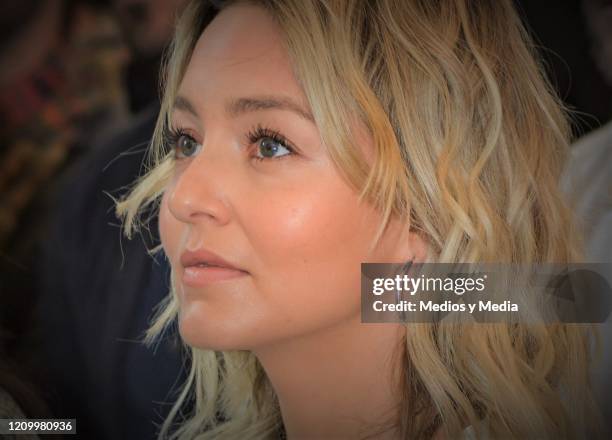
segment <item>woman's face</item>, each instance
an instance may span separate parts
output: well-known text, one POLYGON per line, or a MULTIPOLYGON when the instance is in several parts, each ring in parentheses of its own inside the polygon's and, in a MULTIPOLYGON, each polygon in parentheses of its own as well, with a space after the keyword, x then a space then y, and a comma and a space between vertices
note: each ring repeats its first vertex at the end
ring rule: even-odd
MULTIPOLYGON (((178 93, 171 119, 177 157, 174 176, 164 193, 160 214, 160 229, 163 246, 171 264, 180 306, 179 320, 181 335, 188 344, 202 348, 225 349, 254 349, 360 320, 360 263, 370 261, 405 261, 406 255, 396 255, 395 243, 402 238, 389 229, 378 247, 370 255, 367 251, 381 218, 370 206, 358 203, 358 194, 342 179, 321 142, 304 94, 295 78, 276 25, 263 9, 248 5, 234 5, 222 11, 206 29, 198 41, 178 93), (202 250, 209 250, 241 271, 184 265, 196 264, 203 259, 202 250), (181 261, 186 252, 194 252, 191 262, 181 261)), ((364 130, 356 130, 355 147, 367 152, 372 146, 364 130)))

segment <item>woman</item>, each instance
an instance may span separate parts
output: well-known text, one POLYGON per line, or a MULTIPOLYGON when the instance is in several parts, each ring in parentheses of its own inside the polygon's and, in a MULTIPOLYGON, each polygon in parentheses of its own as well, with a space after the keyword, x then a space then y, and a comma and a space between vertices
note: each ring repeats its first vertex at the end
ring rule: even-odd
POLYGON ((191 348, 192 367, 188 382, 161 434, 165 437, 184 400, 195 398, 195 410, 173 435, 182 438, 453 438, 470 433, 479 436, 531 438, 584 436, 591 426, 592 402, 587 382, 589 332, 578 326, 514 326, 507 324, 362 324, 360 320, 360 262, 569 262, 578 258, 575 232, 556 185, 567 147, 568 125, 536 61, 527 35, 509 1, 337 1, 265 0, 247 2, 191 2, 180 19, 166 68, 165 92, 152 147, 153 167, 117 206, 129 236, 138 225, 138 215, 158 206, 163 249, 172 267, 171 292, 147 336, 150 341, 178 316, 181 336, 191 348))

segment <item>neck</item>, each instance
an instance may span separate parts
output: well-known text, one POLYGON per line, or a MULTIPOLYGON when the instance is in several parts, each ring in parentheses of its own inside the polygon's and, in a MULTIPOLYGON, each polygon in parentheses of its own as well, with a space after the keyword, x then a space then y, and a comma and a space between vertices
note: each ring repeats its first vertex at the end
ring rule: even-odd
POLYGON ((318 333, 305 336, 254 351, 271 382, 278 397, 284 425, 289 439, 342 438, 357 438, 376 432, 376 438, 393 438, 393 431, 380 432, 375 429, 384 428, 384 423, 392 421, 398 401, 399 392, 393 372, 392 356, 403 339, 404 326, 396 324, 364 324, 358 318, 318 333))

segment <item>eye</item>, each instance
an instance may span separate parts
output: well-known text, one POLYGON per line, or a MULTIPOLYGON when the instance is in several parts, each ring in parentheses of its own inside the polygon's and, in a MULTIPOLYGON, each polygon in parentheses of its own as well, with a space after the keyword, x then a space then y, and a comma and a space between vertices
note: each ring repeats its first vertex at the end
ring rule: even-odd
POLYGON ((285 137, 278 132, 258 125, 255 129, 250 131, 247 136, 248 144, 255 144, 257 150, 255 156, 254 154, 253 159, 260 161, 272 159, 279 159, 294 154, 294 150, 289 144, 285 137))
POLYGON ((261 154, 261 156, 256 156, 259 158, 275 158, 284 156, 291 153, 291 151, 281 143, 269 137, 263 137, 258 145, 258 150, 261 154), (278 152, 283 153, 283 149, 286 153, 277 155, 278 152))
POLYGON ((177 157, 189 157, 195 154, 199 149, 202 146, 190 136, 186 134, 181 134, 176 143, 176 153, 177 157))
POLYGON ((165 145, 173 150, 175 154, 175 159, 179 159, 191 157, 197 153, 201 147, 201 144, 196 141, 192 136, 188 134, 182 129, 172 129, 168 128, 164 136, 165 145))

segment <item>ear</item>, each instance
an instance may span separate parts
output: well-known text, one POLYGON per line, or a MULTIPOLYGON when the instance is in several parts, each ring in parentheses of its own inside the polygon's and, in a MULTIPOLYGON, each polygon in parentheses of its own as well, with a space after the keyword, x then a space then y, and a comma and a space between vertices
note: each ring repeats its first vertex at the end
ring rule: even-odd
POLYGON ((419 232, 412 228, 409 223, 396 218, 392 218, 389 223, 381 239, 382 246, 380 250, 381 262, 405 263, 411 261, 415 263, 419 263, 427 261, 429 249, 428 241, 419 232))
POLYGON ((429 250, 429 246, 427 241, 422 234, 414 229, 410 228, 408 232, 407 245, 412 251, 413 256, 412 261, 415 263, 422 263, 427 261, 428 257, 429 250))
MULTIPOLYGON (((428 258, 429 246, 427 240, 415 230, 411 228, 407 222, 403 222, 396 218, 392 218, 385 229, 377 245, 372 252, 371 250, 369 256, 365 262, 372 263, 387 263, 404 265, 408 262, 419 263, 426 262, 428 258)), ((394 277, 397 273, 388 265, 386 270, 381 267, 375 269, 371 267, 362 272, 363 275, 372 279, 376 277, 394 277), (389 272, 385 272, 388 268, 389 272)))

